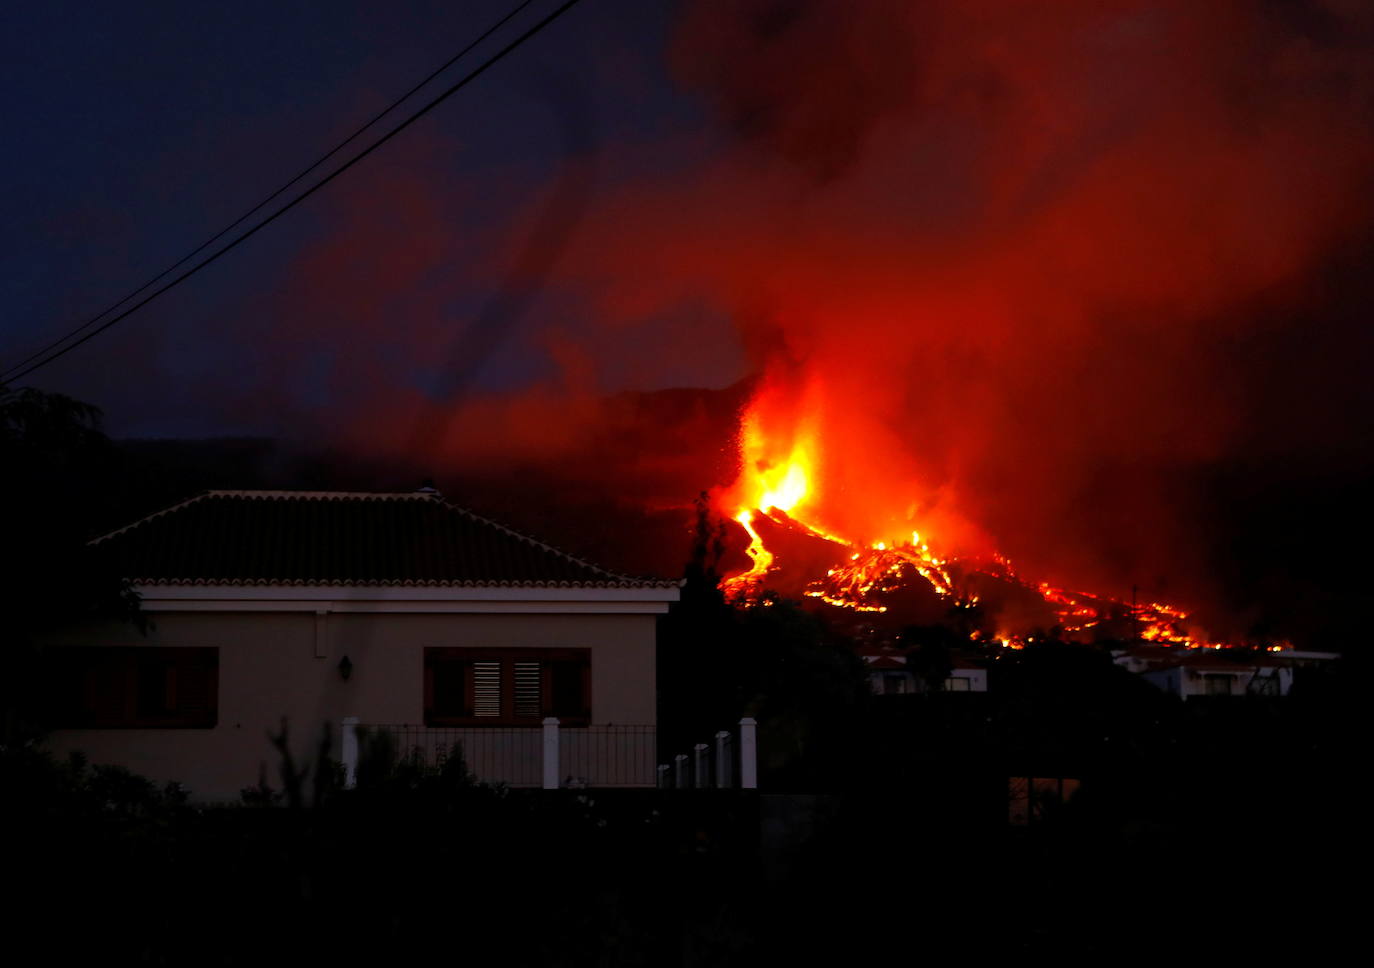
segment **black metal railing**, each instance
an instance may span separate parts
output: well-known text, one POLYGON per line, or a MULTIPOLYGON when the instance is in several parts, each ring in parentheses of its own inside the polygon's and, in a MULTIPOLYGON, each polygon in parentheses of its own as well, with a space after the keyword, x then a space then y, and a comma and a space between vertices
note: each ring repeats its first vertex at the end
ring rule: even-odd
POLYGON ((627 725, 609 725, 560 729, 560 785, 600 787, 654 787, 656 781, 657 731, 655 726, 627 725))
MULTIPOLYGON (((461 756, 469 773, 480 782, 504 784, 513 787, 537 788, 546 785, 546 753, 549 733, 546 728, 457 727, 446 728, 401 724, 358 724, 359 734, 373 742, 383 733, 396 758, 431 768, 440 768, 452 757, 461 756)), ((555 728, 557 762, 548 765, 559 787, 654 787, 656 782, 657 730, 653 725, 604 725, 598 726, 555 728)))
POLYGON ((379 724, 362 727, 370 734, 386 733, 398 758, 426 767, 439 768, 454 756, 461 756, 469 773, 482 782, 501 783, 514 787, 539 787, 542 779, 542 742, 540 730, 515 728, 438 728, 401 724, 379 724))

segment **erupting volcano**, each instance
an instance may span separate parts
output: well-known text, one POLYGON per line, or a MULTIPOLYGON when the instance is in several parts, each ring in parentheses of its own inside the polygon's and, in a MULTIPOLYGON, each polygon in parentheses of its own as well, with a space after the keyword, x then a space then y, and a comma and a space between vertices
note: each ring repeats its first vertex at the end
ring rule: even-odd
MULTIPOLYGON (((1126 602, 1098 593, 1071 590, 1021 576, 1006 557, 989 548, 975 550, 980 539, 952 533, 946 540, 926 529, 914 503, 899 514, 875 505, 858 515, 843 513, 843 498, 825 493, 827 451, 815 405, 786 406, 784 393, 765 387, 744 410, 739 434, 740 476, 718 499, 718 507, 748 534, 750 567, 721 581, 726 597, 744 604, 766 603, 768 591, 803 595, 837 608, 876 613, 899 612, 904 621, 928 622, 933 619, 958 625, 971 639, 1017 649, 1041 634, 1070 639, 1142 640, 1162 645, 1220 649, 1231 644, 1212 640, 1183 610, 1161 602, 1126 602), (838 532, 830 523, 835 519, 899 521, 881 533, 838 532)), ((867 504, 873 496, 864 492, 848 499, 867 504)), ((1286 646, 1272 643, 1267 647, 1276 651, 1286 646)))

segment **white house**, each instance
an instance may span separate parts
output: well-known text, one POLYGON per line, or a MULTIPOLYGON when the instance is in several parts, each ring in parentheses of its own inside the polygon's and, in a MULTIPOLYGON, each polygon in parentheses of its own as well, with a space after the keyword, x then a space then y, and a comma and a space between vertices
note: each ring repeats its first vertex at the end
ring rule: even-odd
POLYGON ((988 672, 986 668, 957 654, 951 661, 951 668, 944 686, 945 692, 988 692, 988 672))
POLYGON ((329 729, 349 719, 393 729, 406 748, 451 749, 460 742, 471 767, 484 778, 539 786, 539 746, 547 719, 558 719, 568 771, 586 783, 653 785, 655 760, 655 617, 680 597, 678 583, 613 574, 446 502, 434 493, 210 491, 98 539, 91 546, 133 582, 153 626, 146 636, 130 626, 107 624, 68 627, 50 637, 50 706, 57 726, 48 743, 58 753, 81 749, 95 762, 116 762, 155 780, 182 782, 198 797, 229 800, 277 769, 268 734, 289 722, 293 753, 306 760, 329 729))
POLYGON ((1296 670, 1300 665, 1335 658, 1333 653, 1296 653, 1291 650, 1279 652, 1197 649, 1150 645, 1113 652, 1115 663, 1138 674, 1161 689, 1185 699, 1202 696, 1287 696, 1292 688, 1296 670))
MULTIPOLYGON (((880 646, 859 652, 865 665, 871 690, 878 695, 901 695, 927 691, 927 685, 910 668, 907 654, 889 646, 880 646)), ((944 692, 987 692, 987 669, 957 654, 950 657, 951 667, 943 685, 944 692)))

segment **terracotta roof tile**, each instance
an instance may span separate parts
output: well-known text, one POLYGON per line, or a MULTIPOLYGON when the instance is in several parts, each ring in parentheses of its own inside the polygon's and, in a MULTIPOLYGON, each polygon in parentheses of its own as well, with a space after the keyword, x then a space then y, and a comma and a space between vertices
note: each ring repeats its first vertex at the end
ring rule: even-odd
POLYGON ((123 576, 142 584, 569 586, 573 587, 675 587, 677 583, 618 575, 576 558, 427 493, 294 492, 290 491, 210 491, 91 542, 98 555, 109 556, 123 576))

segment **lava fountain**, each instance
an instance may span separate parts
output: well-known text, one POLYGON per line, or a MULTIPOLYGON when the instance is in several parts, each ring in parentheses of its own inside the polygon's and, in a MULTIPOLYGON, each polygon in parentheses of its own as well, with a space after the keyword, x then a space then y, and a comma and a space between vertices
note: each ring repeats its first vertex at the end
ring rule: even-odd
MULTIPOLYGON (((1161 602, 1126 602, 1098 593, 1068 590, 1045 581, 1022 578, 1008 559, 999 553, 967 554, 941 548, 942 542, 912 517, 913 504, 901 518, 907 529, 897 534, 840 534, 830 526, 826 512, 835 497, 822 493, 826 454, 816 408, 805 404, 790 412, 783 392, 766 384, 742 413, 738 439, 740 470, 737 480, 718 496, 718 507, 748 534, 749 569, 722 579, 726 597, 743 604, 758 603, 779 573, 779 554, 763 531, 826 550, 833 560, 822 570, 802 578, 802 594, 834 607, 863 612, 886 612, 893 593, 922 585, 953 608, 975 614, 990 596, 1005 602, 1009 596, 1032 602, 1039 615, 1053 617, 1049 622, 1017 621, 1001 607, 968 637, 1016 649, 1051 623, 1055 634, 1068 638, 1087 638, 1098 634, 1185 647, 1223 648, 1191 624, 1189 613, 1161 602)), ((867 501, 868 494, 849 499, 867 501)))

